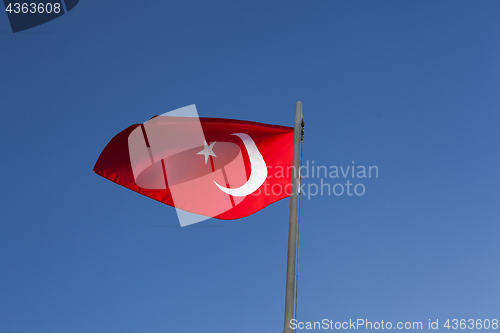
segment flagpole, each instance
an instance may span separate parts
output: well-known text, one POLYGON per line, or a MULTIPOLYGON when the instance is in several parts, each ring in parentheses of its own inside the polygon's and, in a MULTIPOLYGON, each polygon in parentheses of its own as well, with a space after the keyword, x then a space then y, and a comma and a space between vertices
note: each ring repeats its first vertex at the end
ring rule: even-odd
POLYGON ((289 228, 288 245, 287 270, 286 283, 285 312, 284 333, 293 333, 294 331, 290 327, 291 320, 295 317, 294 311, 295 299, 296 256, 297 244, 297 216, 299 187, 299 180, 300 144, 302 137, 303 124, 302 102, 298 101, 297 100, 295 108, 294 140, 293 151, 293 164, 292 183, 290 203, 289 228))

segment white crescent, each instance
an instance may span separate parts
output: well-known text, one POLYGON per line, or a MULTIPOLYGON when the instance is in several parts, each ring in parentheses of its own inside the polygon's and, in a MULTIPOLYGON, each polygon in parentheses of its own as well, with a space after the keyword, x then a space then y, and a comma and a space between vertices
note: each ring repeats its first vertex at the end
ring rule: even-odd
POLYGON ((266 179, 268 174, 267 170, 267 166, 260 152, 254 142, 250 136, 244 133, 235 133, 231 135, 238 136, 243 142, 248 154, 250 162, 251 168, 251 173, 249 178, 247 182, 243 186, 236 188, 228 188, 221 186, 214 181, 214 182, 219 188, 221 190, 227 194, 238 197, 245 196, 249 195, 255 191, 264 183, 266 179))

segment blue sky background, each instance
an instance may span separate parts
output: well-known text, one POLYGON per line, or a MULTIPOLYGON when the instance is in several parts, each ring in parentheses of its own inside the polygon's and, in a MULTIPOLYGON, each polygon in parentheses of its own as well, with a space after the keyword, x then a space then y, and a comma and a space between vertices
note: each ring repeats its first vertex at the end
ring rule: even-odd
MULTIPOLYGON (((82 0, 70 13, 38 27, 12 35, 6 13, 0 15, 0 105, 2 124, 0 145, 2 182, 0 236, 0 332, 282 332, 283 322, 289 200, 283 200, 245 219, 230 221, 210 220, 188 228, 179 228, 175 210, 101 178, 92 172, 94 163, 109 140, 127 126, 193 103, 201 116, 241 119, 293 126, 295 101, 303 101, 306 124, 304 159, 326 166, 377 165, 380 177, 361 181, 366 188, 365 196, 318 196, 302 200, 298 316, 303 321, 366 319, 373 321, 422 321, 426 330, 428 320, 465 319, 500 319, 500 222, 498 155, 500 115, 500 1, 488 1, 131 1, 109 2, 82 0)), ((328 179, 332 185, 346 179, 328 179)))

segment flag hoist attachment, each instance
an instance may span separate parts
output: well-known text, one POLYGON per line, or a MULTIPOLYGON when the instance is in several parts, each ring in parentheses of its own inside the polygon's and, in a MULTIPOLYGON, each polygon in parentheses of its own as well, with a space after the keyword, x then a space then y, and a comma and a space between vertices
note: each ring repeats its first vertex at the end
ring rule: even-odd
POLYGON ((301 180, 300 171, 300 167, 302 160, 302 144, 304 133, 304 120, 302 110, 302 103, 298 101, 295 108, 294 140, 293 149, 293 161, 292 188, 290 202, 289 229, 288 244, 287 266, 286 285, 284 333, 291 333, 295 332, 291 328, 291 320, 296 319, 297 313, 298 268, 298 260, 300 221, 300 184, 301 180))

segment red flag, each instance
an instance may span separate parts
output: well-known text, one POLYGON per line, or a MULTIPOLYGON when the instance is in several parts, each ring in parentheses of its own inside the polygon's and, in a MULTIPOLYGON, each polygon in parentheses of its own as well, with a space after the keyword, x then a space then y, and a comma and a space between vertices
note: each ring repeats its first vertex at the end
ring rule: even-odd
POLYGON ((168 117, 158 116, 143 124, 132 125, 115 136, 107 145, 99 157, 94 167, 94 172, 103 177, 139 193, 166 204, 188 212, 221 219, 233 219, 245 217, 256 212, 270 204, 286 197, 290 196, 291 186, 293 142, 293 128, 247 121, 209 118, 168 117))

